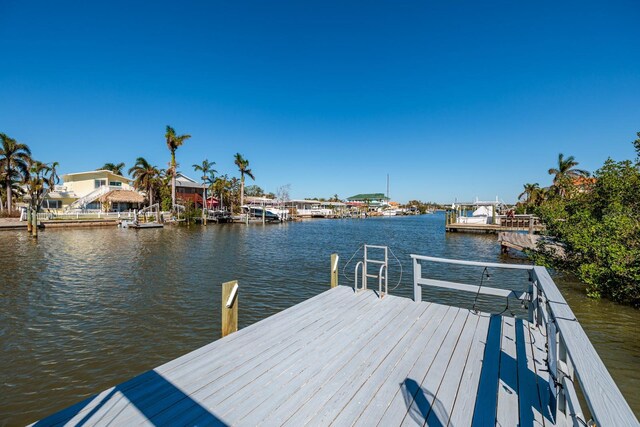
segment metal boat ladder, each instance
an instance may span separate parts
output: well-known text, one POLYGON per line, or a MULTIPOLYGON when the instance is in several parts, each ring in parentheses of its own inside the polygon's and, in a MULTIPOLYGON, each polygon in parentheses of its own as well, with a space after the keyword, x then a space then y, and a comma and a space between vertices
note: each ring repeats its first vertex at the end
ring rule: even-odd
POLYGON ((368 278, 378 279, 378 298, 383 298, 388 292, 388 254, 389 250, 387 246, 365 245, 364 250, 363 260, 358 262, 355 267, 354 286, 356 293, 358 293, 368 289, 368 278), (375 266, 380 266, 376 274, 370 274, 368 268, 371 263, 375 266), (359 287, 358 272, 359 267, 362 273, 359 287), (376 256, 377 254, 378 258, 370 258, 370 256, 376 256), (383 281, 384 283, 384 291, 383 288, 383 281))

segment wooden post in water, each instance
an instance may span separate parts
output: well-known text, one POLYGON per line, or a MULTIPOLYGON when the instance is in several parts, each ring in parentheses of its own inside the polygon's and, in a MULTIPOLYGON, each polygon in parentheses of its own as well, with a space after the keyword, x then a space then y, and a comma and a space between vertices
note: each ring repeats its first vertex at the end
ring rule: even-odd
POLYGON ((31 209, 29 206, 27 209, 27 229, 28 233, 31 233, 32 223, 32 214, 31 209))
POLYGON ((222 312, 221 335, 224 337, 238 330, 238 280, 222 283, 222 312))
POLYGON ((331 288, 334 288, 338 286, 338 264, 339 258, 338 254, 334 253, 332 254, 331 255, 331 288))
POLYGON ((37 224, 38 226, 37 219, 37 209, 34 209, 33 213, 32 214, 32 236, 36 238, 37 238, 38 234, 37 224))

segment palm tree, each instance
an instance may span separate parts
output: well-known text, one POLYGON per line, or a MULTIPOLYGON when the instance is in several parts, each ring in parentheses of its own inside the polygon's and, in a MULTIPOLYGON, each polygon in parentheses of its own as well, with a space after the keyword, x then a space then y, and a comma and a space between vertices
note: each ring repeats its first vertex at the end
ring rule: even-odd
POLYGON ((161 174, 160 170, 156 166, 152 166, 147 160, 142 157, 137 157, 135 165, 127 171, 134 179, 134 187, 139 190, 144 190, 147 194, 149 198, 149 205, 153 205, 153 196, 157 182, 161 174))
POLYGON ((6 191, 6 205, 9 212, 12 210, 12 198, 13 194, 12 181, 18 178, 25 180, 29 174, 29 163, 31 159, 31 153, 29 147, 25 144, 20 143, 3 133, 0 133, 0 140, 1 144, 0 151, 0 168, 4 171, 6 191))
POLYGON ((579 164, 575 159, 574 156, 570 156, 565 159, 563 154, 561 152, 558 157, 558 163, 556 168, 551 168, 547 171, 550 175, 554 175, 553 184, 558 190, 559 194, 563 197, 566 193, 564 187, 569 179, 571 179, 583 176, 588 176, 588 171, 574 168, 579 164))
MULTIPOLYGON (((202 178, 203 186, 203 209, 207 208, 206 199, 206 192, 207 184, 212 184, 216 176, 213 174, 217 173, 217 170, 213 169, 215 162, 211 162, 206 159, 204 159, 201 165, 195 164, 193 165, 194 171, 198 172, 199 170, 203 174, 202 178)), ((204 210, 203 211, 203 217, 204 215, 204 210)))
POLYGON ((47 184, 50 189, 52 189, 60 182, 60 178, 57 172, 57 168, 59 167, 59 163, 57 162, 52 162, 48 167, 48 172, 49 174, 47 178, 47 184))
POLYGON ((50 167, 46 164, 36 160, 30 160, 28 168, 29 173, 25 180, 30 199, 30 203, 33 210, 37 213, 41 204, 45 194, 44 190, 45 184, 49 185, 49 180, 45 178, 50 171, 50 167))
POLYGON ((234 163, 237 165, 241 175, 240 200, 240 205, 243 206, 244 204, 244 191, 245 175, 249 177, 253 180, 256 180, 252 173, 251 169, 248 168, 249 164, 248 160, 243 158, 243 156, 239 153, 235 153, 235 159, 234 163))
POLYGON ((524 189, 524 190, 518 197, 518 199, 522 199, 524 195, 525 197, 526 195, 525 202, 529 203, 533 201, 536 197, 537 192, 540 190, 539 184, 537 183, 528 183, 523 185, 524 189))
POLYGON ((97 170, 105 170, 110 171, 115 174, 118 175, 123 175, 123 170, 125 167, 125 163, 121 162, 116 164, 112 163, 106 163, 100 168, 97 170))
POLYGON ((183 144, 185 140, 191 138, 191 135, 186 134, 184 135, 176 135, 175 130, 171 127, 167 125, 165 137, 167 146, 171 153, 171 158, 170 167, 168 172, 171 173, 171 187, 172 205, 172 209, 175 209, 176 190, 175 186, 176 182, 176 169, 177 167, 175 155, 175 151, 183 144))

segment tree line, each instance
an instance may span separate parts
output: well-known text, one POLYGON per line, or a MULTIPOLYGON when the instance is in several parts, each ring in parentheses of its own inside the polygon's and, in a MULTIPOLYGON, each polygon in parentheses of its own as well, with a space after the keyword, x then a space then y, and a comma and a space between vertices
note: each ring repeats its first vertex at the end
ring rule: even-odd
POLYGON ((546 250, 543 245, 538 253, 531 254, 535 261, 573 273, 585 284, 587 294, 593 298, 606 297, 614 301, 640 307, 640 131, 633 142, 637 159, 617 161, 610 158, 592 174, 577 168, 578 164, 572 156, 566 158, 560 153, 557 165, 547 171, 553 176, 552 186, 542 188, 537 184, 525 184, 517 209, 537 214, 546 226, 546 233, 565 246, 566 257, 561 258, 555 257, 555 252, 546 250))
MULTIPOLYGON (((15 215, 16 203, 21 200, 29 202, 32 208, 38 209, 48 191, 53 191, 60 180, 58 174, 59 162, 45 163, 33 159, 30 147, 0 132, 0 215, 15 215)), ((169 167, 164 169, 150 163, 143 157, 138 157, 128 173, 133 177, 133 187, 146 194, 149 204, 160 203, 163 210, 176 210, 176 179, 178 172, 178 164, 176 160, 176 151, 192 136, 188 134, 179 135, 171 126, 166 126, 165 139, 170 155, 169 167)), ((255 180, 254 174, 249 165, 249 161, 239 153, 235 153, 234 162, 238 169, 241 178, 232 177, 227 174, 218 175, 214 167, 216 163, 205 159, 201 163, 192 165, 194 171, 202 174, 201 180, 206 189, 218 198, 223 205, 233 208, 244 204, 245 188, 245 177, 255 180)), ((106 163, 97 170, 107 170, 121 176, 125 175, 125 163, 106 163)))

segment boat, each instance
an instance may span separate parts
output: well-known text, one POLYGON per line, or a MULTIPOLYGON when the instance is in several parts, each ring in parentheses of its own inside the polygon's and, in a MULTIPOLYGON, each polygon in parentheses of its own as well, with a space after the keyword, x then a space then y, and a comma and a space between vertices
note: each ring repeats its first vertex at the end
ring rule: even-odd
POLYGON ((494 210, 494 206, 479 206, 476 210, 475 209, 470 217, 462 216, 458 216, 457 222, 461 224, 490 224, 493 216, 494 210))
POLYGON ((121 228, 143 229, 150 228, 163 228, 163 224, 156 222, 139 222, 135 220, 124 220, 119 223, 121 228))
POLYGON ((244 214, 248 214, 250 217, 257 218, 263 218, 267 221, 283 221, 288 219, 289 216, 288 211, 289 210, 272 207, 260 206, 248 205, 244 205, 241 207, 244 214))

